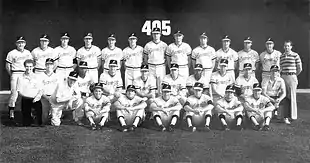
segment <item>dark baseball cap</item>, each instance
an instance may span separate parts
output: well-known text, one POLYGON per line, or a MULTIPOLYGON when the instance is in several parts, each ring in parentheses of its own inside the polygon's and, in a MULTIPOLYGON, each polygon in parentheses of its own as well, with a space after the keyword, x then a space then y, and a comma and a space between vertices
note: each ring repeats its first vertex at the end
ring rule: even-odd
POLYGON ((91 33, 87 33, 84 35, 84 39, 92 39, 93 38, 93 34, 91 33))
POLYGON ((168 84, 163 83, 162 86, 162 91, 165 92, 171 92, 171 86, 168 84))
POLYGON ((126 90, 129 91, 129 90, 136 91, 136 89, 134 85, 128 85, 126 90))
POLYGON ((183 36, 184 34, 179 30, 175 32, 174 35, 175 36, 183 36))
POLYGON ((109 65, 110 66, 117 67, 118 65, 117 60, 110 60, 109 65))
POLYGON ((227 66, 228 64, 228 60, 226 59, 221 59, 220 62, 219 66, 220 65, 222 65, 227 66))
POLYGON ((131 33, 129 36, 129 39, 137 39, 138 38, 135 33, 131 33))
POLYGON ((245 42, 251 43, 252 41, 251 37, 247 37, 244 39, 244 43, 245 42))
POLYGON ((69 39, 70 37, 69 33, 67 32, 65 32, 61 34, 61 38, 64 39, 69 39))
POLYGON ((80 61, 79 63, 79 67, 82 68, 88 68, 88 65, 86 61, 80 61))
POLYGON ((140 68, 142 72, 143 71, 149 71, 149 66, 146 64, 142 64, 140 68))
POLYGON ((73 80, 77 80, 78 76, 78 73, 75 71, 73 71, 69 73, 69 77, 68 78, 73 80))
POLYGON ((225 91, 228 92, 235 92, 235 89, 234 85, 229 85, 227 86, 225 91))
POLYGON ((253 83, 253 90, 259 90, 257 91, 262 90, 262 88, 260 84, 259 83, 255 83, 254 85, 253 83))
POLYGON ((272 65, 270 69, 270 71, 279 71, 279 66, 277 65, 272 65))
POLYGON ((204 33, 201 33, 200 37, 203 37, 208 38, 207 34, 205 33, 207 32, 202 32, 204 33))
POLYGON ((161 34, 161 29, 159 28, 153 28, 152 33, 157 33, 161 34))
POLYGON ((26 42, 26 38, 22 36, 19 36, 16 38, 16 42, 26 42))
POLYGON ((274 44, 274 42, 272 38, 270 37, 266 40, 266 44, 274 44))
POLYGON ((112 35, 111 33, 108 37, 108 39, 116 40, 116 35, 112 33, 112 35))
POLYGON ((47 58, 45 63, 47 64, 50 63, 48 64, 53 64, 54 62, 55 61, 51 58, 47 58))
POLYGON ((224 35, 226 36, 223 36, 222 41, 231 41, 230 37, 228 35, 224 35))
POLYGON ((197 82, 195 83, 193 88, 199 90, 203 90, 203 83, 197 82))
POLYGON ((202 64, 196 64, 194 68, 196 70, 202 70, 203 68, 202 64))
POLYGON ((95 90, 97 88, 103 90, 103 84, 101 83, 95 83, 94 85, 93 83, 92 90, 95 90))
POLYGON ((245 69, 252 69, 252 67, 251 63, 245 63, 243 67, 245 69))
POLYGON ((46 34, 42 34, 40 38, 40 41, 49 41, 50 39, 50 37, 46 34))
POLYGON ((170 68, 171 70, 175 69, 179 69, 179 65, 174 63, 170 65, 172 66, 170 68))

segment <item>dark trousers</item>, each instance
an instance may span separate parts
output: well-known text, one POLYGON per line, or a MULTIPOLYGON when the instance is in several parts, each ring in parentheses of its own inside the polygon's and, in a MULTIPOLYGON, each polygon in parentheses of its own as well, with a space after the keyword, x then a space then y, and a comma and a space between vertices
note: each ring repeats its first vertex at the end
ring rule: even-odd
POLYGON ((24 126, 30 126, 33 120, 31 116, 31 112, 32 108, 35 109, 36 117, 38 121, 38 125, 41 125, 42 123, 42 105, 40 100, 34 103, 33 102, 33 98, 22 97, 21 104, 22 118, 22 122, 24 126))

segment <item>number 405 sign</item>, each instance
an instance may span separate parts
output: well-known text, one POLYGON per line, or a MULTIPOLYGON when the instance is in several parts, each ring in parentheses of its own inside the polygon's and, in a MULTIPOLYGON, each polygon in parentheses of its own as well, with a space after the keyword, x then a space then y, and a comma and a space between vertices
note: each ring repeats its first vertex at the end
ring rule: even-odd
POLYGON ((151 35, 152 29, 155 28, 160 28, 162 32, 162 36, 163 35, 167 36, 171 34, 170 20, 161 20, 163 21, 157 20, 146 20, 143 26, 142 27, 141 31, 144 33, 148 34, 146 35, 151 35))

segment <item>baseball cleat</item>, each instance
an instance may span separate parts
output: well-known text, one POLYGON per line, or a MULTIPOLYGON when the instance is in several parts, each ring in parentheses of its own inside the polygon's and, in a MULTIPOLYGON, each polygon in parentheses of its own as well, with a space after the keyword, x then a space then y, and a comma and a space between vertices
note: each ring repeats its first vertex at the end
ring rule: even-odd
POLYGON ((80 121, 76 121, 76 124, 79 126, 83 126, 83 123, 80 121))
POLYGON ((284 123, 290 125, 288 124, 292 124, 291 123, 288 118, 284 118, 284 123))
POLYGON ((227 125, 223 125, 223 130, 228 131, 230 130, 228 126, 227 125))
POLYGON ((163 125, 161 125, 159 126, 161 131, 163 132, 167 130, 165 126, 163 125))
POLYGON ((254 130, 259 131, 260 129, 260 125, 254 125, 253 128, 254 130))
POLYGON ((125 124, 125 126, 123 126, 122 125, 121 132, 128 132, 128 128, 125 124))
POLYGON ((133 125, 128 129, 131 131, 136 131, 134 130, 138 127, 133 125))
POLYGON ((202 131, 207 132, 211 131, 210 127, 208 126, 204 126, 202 129, 202 131))
POLYGON ((95 124, 91 124, 91 130, 96 130, 97 128, 95 124))
POLYGON ((189 129, 189 131, 194 132, 196 131, 196 127, 190 126, 189 129))
POLYGON ((237 125, 236 128, 237 130, 241 131, 243 129, 241 125, 237 125))
POLYGON ((263 131, 269 131, 270 129, 269 125, 264 125, 263 127, 263 131))
POLYGON ((173 132, 175 127, 175 125, 169 125, 168 130, 169 132, 173 132))

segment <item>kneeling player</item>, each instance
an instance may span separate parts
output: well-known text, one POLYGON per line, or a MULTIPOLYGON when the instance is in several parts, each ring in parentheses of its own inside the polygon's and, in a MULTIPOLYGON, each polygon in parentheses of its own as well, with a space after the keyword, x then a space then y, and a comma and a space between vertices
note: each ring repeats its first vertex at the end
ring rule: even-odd
POLYGON ((122 132, 127 132, 129 128, 129 130, 134 131, 136 127, 137 129, 138 124, 144 120, 145 114, 145 109, 147 106, 146 102, 140 97, 136 95, 136 90, 134 85, 128 85, 125 95, 121 95, 117 101, 115 102, 116 112, 119 121, 122 127, 122 132), (128 128, 128 126, 130 123, 132 127, 128 128))
POLYGON ((166 127, 163 123, 163 121, 166 122, 168 121, 168 124, 170 121, 170 124, 168 128, 169 131, 173 131, 176 123, 180 115, 180 111, 182 108, 182 106, 179 101, 175 96, 171 96, 171 86, 167 84, 163 84, 162 87, 162 96, 161 96, 157 98, 150 104, 150 108, 152 111, 153 116, 156 122, 159 126, 161 129, 161 131, 166 131, 166 127))
POLYGON ((104 126, 108 119, 111 105, 109 98, 103 95, 103 85, 100 83, 96 83, 93 87, 93 95, 87 98, 84 105, 85 106, 85 110, 86 116, 90 123, 90 126, 92 127, 92 131, 93 130, 97 129, 95 121, 99 121, 98 128, 99 129, 100 129, 104 126))
POLYGON ((260 126, 257 120, 262 119, 264 119, 264 125, 263 130, 267 131, 270 130, 269 124, 272 116, 272 113, 275 108, 267 97, 261 95, 262 91, 262 89, 260 85, 258 84, 254 84, 253 87, 253 96, 248 98, 245 103, 245 107, 247 114, 247 115, 253 123, 254 125, 254 129, 256 130, 260 130, 260 126))
POLYGON ((189 129, 193 132, 196 131, 196 126, 200 125, 205 119, 205 125, 204 129, 205 131, 209 131, 210 130, 209 126, 211 119, 212 114, 212 110, 214 107, 211 97, 207 95, 202 93, 203 91, 203 84, 198 82, 197 81, 194 85, 194 95, 189 96, 184 106, 184 110, 186 111, 185 115, 188 125, 189 129), (192 123, 192 122, 194 122, 194 127, 192 123))
POLYGON ((242 115, 243 107, 237 97, 234 95, 235 91, 234 86, 232 85, 228 85, 226 88, 225 94, 224 98, 221 98, 218 102, 216 106, 216 109, 218 113, 219 118, 223 126, 224 130, 229 130, 226 120, 231 120, 236 119, 236 127, 238 130, 242 130, 242 129, 241 125, 243 116, 242 115))

